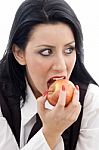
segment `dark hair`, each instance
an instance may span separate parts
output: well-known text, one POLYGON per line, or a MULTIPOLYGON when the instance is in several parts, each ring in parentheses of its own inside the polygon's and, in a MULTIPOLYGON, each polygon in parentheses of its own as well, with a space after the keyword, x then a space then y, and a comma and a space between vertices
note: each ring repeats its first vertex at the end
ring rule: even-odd
POLYGON ((12 52, 12 47, 13 43, 17 44, 22 50, 24 50, 28 41, 30 31, 38 24, 44 23, 48 24, 49 23, 53 23, 62 22, 68 24, 71 28, 73 32, 76 44, 77 54, 77 58, 75 66, 70 79, 74 82, 80 82, 84 83, 87 82, 89 83, 90 81, 95 83, 95 82, 91 77, 85 68, 83 63, 84 61, 84 57, 83 52, 84 54, 83 45, 83 38, 82 31, 80 23, 71 7, 63 0, 25 0, 21 5, 17 11, 15 17, 10 34, 8 43, 7 48, 3 57, 0 63, 0 83, 2 84, 2 88, 8 93, 5 93, 11 96, 12 95, 22 97, 25 101, 25 91, 26 87, 25 76, 25 66, 21 66, 15 59, 12 52))

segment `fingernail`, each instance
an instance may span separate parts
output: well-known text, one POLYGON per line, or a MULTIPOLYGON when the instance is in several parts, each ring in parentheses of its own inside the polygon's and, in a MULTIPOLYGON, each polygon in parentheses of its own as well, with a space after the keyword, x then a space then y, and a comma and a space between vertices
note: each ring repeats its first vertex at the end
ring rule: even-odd
POLYGON ((47 96, 48 92, 49 91, 45 91, 42 95, 43 97, 47 96))
POLYGON ((79 86, 77 85, 75 86, 77 90, 79 90, 79 86))
POLYGON ((65 91, 65 87, 66 86, 62 85, 62 91, 65 91))

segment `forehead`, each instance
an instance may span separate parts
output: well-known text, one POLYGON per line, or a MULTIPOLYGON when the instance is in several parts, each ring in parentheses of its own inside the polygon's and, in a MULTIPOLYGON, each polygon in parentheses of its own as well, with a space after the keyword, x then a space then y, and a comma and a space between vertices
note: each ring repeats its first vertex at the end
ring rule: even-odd
POLYGON ((30 40, 39 39, 44 40, 42 39, 49 40, 47 39, 51 40, 55 40, 55 38, 59 38, 58 37, 62 39, 74 40, 74 36, 72 31, 69 25, 68 25, 64 23, 59 23, 61 22, 52 24, 51 23, 47 24, 40 24, 36 26, 31 30, 29 38, 30 40))
POLYGON ((59 23, 61 22, 52 24, 51 23, 45 24, 40 24, 35 26, 35 29, 34 27, 32 31, 31 29, 31 34, 29 35, 33 36, 37 35, 41 33, 42 35, 42 33, 45 34, 50 34, 48 33, 53 34, 51 33, 55 34, 59 33, 60 31, 60 34, 66 33, 65 34, 67 33, 67 35, 71 33, 72 35, 73 33, 69 25, 64 23, 59 23))

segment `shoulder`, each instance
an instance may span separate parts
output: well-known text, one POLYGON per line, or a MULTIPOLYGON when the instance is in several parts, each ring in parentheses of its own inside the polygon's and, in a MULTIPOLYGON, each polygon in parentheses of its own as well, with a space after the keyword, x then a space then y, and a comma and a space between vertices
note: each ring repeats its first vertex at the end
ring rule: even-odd
POLYGON ((98 106, 99 108, 99 86, 98 86, 94 84, 89 84, 85 97, 84 103, 84 107, 86 107, 90 105, 94 106, 98 106))

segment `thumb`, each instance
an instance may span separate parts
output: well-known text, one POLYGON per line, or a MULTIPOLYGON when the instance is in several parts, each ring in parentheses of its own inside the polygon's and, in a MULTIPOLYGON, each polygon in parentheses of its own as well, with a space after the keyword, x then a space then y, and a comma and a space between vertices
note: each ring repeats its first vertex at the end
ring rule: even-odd
POLYGON ((38 113, 40 113, 40 114, 45 111, 45 108, 46 96, 42 96, 38 98, 37 99, 37 105, 38 113))

